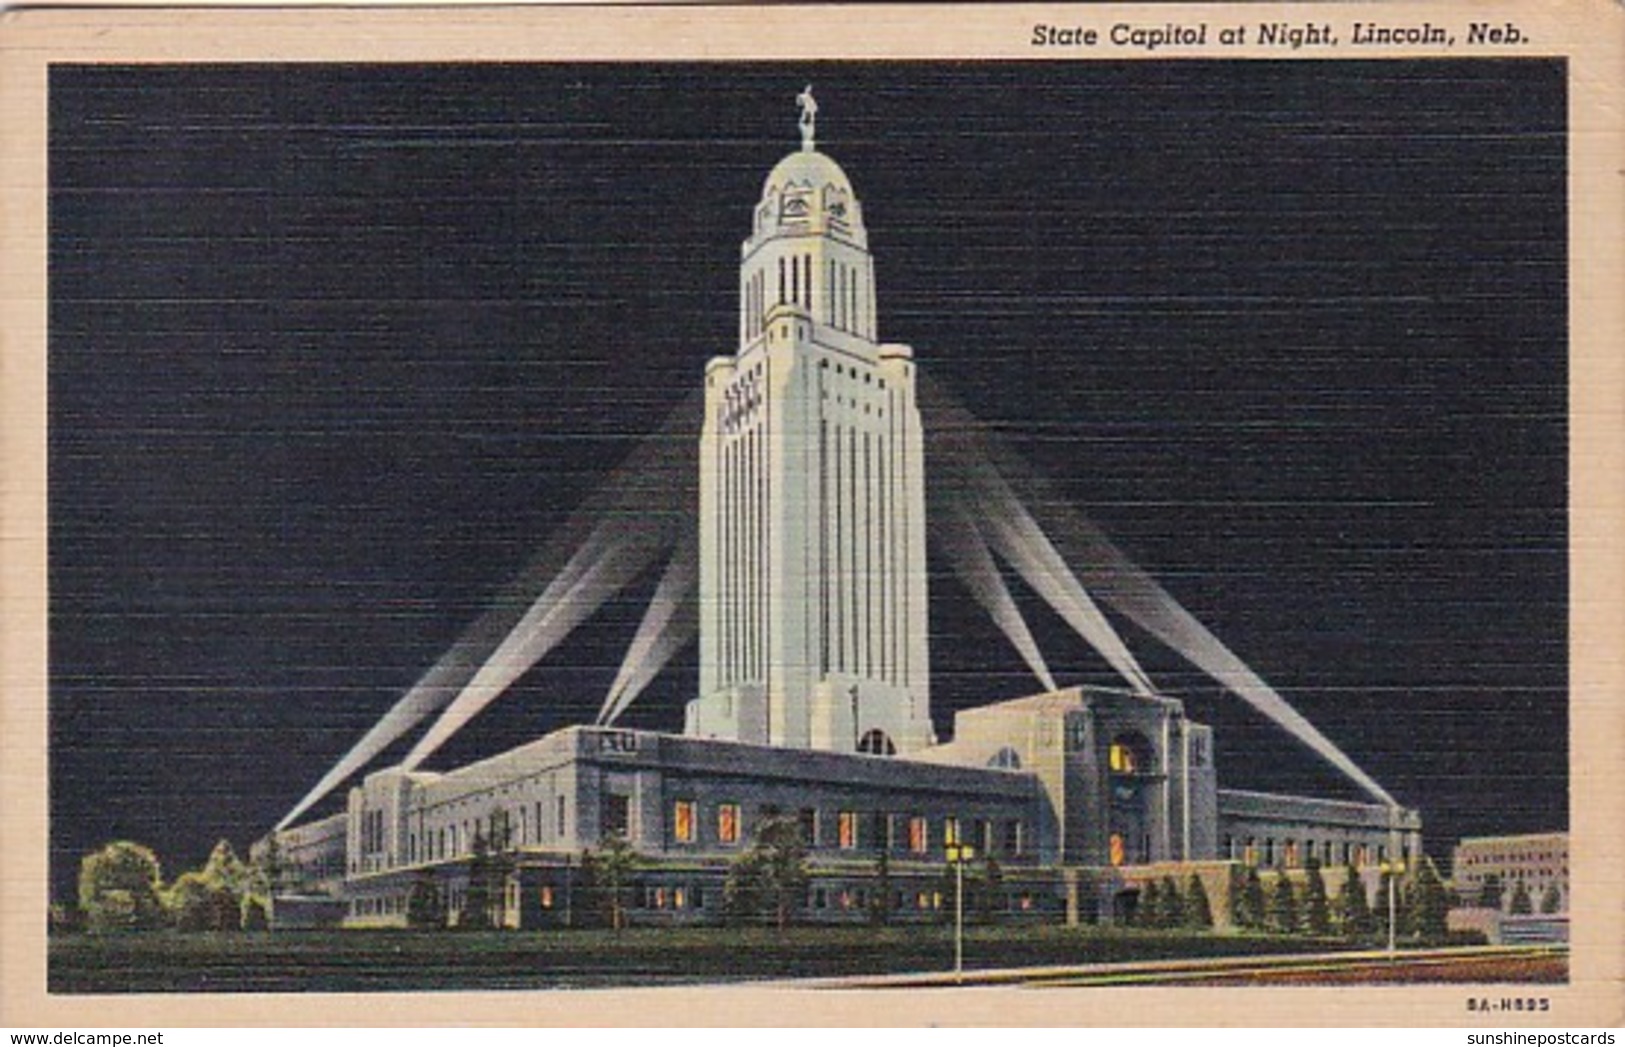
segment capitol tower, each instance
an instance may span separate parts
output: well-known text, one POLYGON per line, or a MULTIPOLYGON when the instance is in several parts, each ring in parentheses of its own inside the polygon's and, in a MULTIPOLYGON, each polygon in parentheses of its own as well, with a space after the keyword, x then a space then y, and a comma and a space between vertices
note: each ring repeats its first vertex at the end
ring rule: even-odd
POLYGON ((705 414, 700 443, 700 696, 686 707, 687 735, 777 746, 886 755, 916 751, 933 744, 928 685, 927 606, 922 435, 911 348, 878 341, 875 277, 859 202, 841 166, 815 146, 816 105, 809 89, 800 95, 802 147, 781 160, 767 176, 742 253, 739 288, 739 341, 736 353, 711 360, 705 370, 705 414))

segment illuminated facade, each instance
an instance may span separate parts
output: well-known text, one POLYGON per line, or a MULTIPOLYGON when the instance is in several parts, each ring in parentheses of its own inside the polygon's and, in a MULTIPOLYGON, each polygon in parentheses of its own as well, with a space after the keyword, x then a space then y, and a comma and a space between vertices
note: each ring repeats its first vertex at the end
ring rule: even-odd
POLYGON ((509 927, 581 923, 582 857, 618 837, 642 857, 632 909, 638 920, 676 922, 720 919, 726 874, 767 817, 792 818, 799 825, 811 872, 803 914, 819 921, 866 921, 879 904, 895 919, 936 919, 948 843, 967 843, 1000 866, 1009 914, 1084 921, 1122 912, 1148 867, 1234 862, 1288 868, 1314 860, 1371 866, 1387 855, 1420 853, 1420 817, 1396 807, 1220 789, 1212 729, 1187 718, 1180 700, 1142 689, 1066 688, 957 712, 951 739, 939 744, 932 727, 928 685, 925 469, 912 349, 878 341, 875 271, 859 201, 844 171, 813 143, 810 97, 804 96, 803 144, 768 174, 741 254, 737 350, 706 365, 700 455, 699 555, 700 679, 680 736, 602 726, 568 728, 471 765, 441 773, 396 767, 375 772, 350 791, 347 812, 280 834, 285 852, 297 855, 298 892, 333 897, 332 917, 357 926, 404 924, 410 895, 428 876, 454 914, 464 906, 475 861, 494 846, 509 864, 499 908, 509 927))
POLYGON ((753 214, 753 232, 743 245, 739 284, 739 343, 736 354, 713 359, 705 369, 705 416, 700 455, 700 697, 688 706, 686 732, 695 736, 843 752, 910 753, 934 742, 929 709, 924 480, 921 421, 915 398, 915 367, 909 346, 878 343, 874 268, 859 201, 840 165, 814 147, 809 118, 802 147, 772 168, 753 214))

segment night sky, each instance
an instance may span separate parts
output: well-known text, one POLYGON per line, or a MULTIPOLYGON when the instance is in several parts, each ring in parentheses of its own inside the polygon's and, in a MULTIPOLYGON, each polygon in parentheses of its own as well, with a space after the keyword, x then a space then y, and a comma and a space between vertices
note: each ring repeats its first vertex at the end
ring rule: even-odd
MULTIPOLYGON (((1559 61, 1207 62, 952 64, 54 67, 50 99, 50 735, 53 890, 70 894, 80 855, 114 837, 148 842, 175 875, 226 836, 242 848, 284 814, 438 656, 628 451, 698 385, 706 358, 734 349, 738 251, 767 170, 797 144, 795 94, 810 80, 819 99, 819 143, 853 178, 877 263, 881 337, 912 344, 923 371, 965 403, 1401 802, 1422 808, 1430 850, 1445 854, 1458 836, 1567 827, 1565 70, 1559 61)), ((450 767, 595 713, 654 582, 653 575, 596 618, 434 757, 450 767)), ((1263 719, 1120 621, 1152 677, 1216 727, 1222 784, 1353 797, 1352 788, 1263 719)), ((959 708, 1036 690, 1018 657, 939 562, 932 560, 934 709, 942 732, 959 708)), ((1012 578, 1050 666, 1062 683, 1115 683, 1103 662, 1012 578)), ((677 730, 697 673, 692 649, 676 659, 624 722, 677 730)))

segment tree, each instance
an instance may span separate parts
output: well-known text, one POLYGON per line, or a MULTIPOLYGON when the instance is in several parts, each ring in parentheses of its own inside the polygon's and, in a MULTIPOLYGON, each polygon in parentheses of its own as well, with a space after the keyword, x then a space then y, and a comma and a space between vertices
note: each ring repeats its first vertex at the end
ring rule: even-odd
POLYGON ((995 857, 988 856, 983 866, 977 898, 977 911, 984 922, 995 923, 1004 915, 1006 904, 1006 900, 1002 869, 995 857))
POLYGON ((603 840, 597 859, 596 869, 601 900, 607 912, 611 928, 618 931, 626 926, 635 874, 640 858, 623 835, 611 834, 603 840))
POLYGON ((1265 896, 1261 878, 1256 868, 1250 866, 1246 871, 1235 876, 1232 881, 1231 900, 1232 922, 1238 929, 1261 929, 1265 923, 1265 896))
POLYGON ((893 887, 888 853, 882 849, 876 860, 874 885, 869 897, 868 916, 871 923, 877 925, 887 925, 891 919, 893 887))
POLYGON ((1177 929, 1184 921, 1184 902, 1177 884, 1171 876, 1166 876, 1162 879, 1158 895, 1158 905, 1156 915, 1155 926, 1162 929, 1177 929))
POLYGON ((240 897, 252 887, 252 870, 237 855, 229 840, 221 839, 212 850, 200 872, 205 881, 214 887, 225 890, 235 897, 240 897))
POLYGON ((431 870, 424 868, 417 872, 408 898, 407 909, 407 927, 421 930, 444 929, 446 922, 445 907, 437 877, 431 870))
POLYGON ((1501 910, 1505 899, 1505 891, 1503 883, 1499 875, 1493 873, 1486 876, 1480 887, 1477 902, 1478 907, 1501 910))
MULTIPOLYGON (((740 924, 752 922, 760 918, 765 907, 762 897, 761 857, 750 849, 738 856, 730 865, 724 884, 724 916, 729 923, 740 924)), ((877 892, 879 896, 871 901, 870 919, 876 922, 887 922, 890 911, 889 871, 885 889, 877 892)))
POLYGON ((1155 928, 1162 909, 1160 883, 1153 878, 1143 885, 1130 921, 1133 926, 1148 928, 1155 928))
POLYGON ((457 930, 486 930, 492 927, 491 913, 492 903, 490 866, 491 858, 489 843, 480 825, 476 824, 472 841, 467 883, 462 906, 457 917, 456 926, 457 930))
POLYGON ((162 899, 169 922, 178 930, 190 932, 237 930, 241 923, 241 900, 203 871, 188 871, 177 878, 167 891, 163 892, 162 899))
POLYGON ((1193 872, 1188 879, 1184 897, 1184 908, 1182 922, 1185 927, 1196 929, 1210 929, 1213 925, 1213 917, 1211 907, 1206 890, 1199 875, 1193 872))
POLYGON ((573 901, 570 918, 572 926, 589 927, 601 926, 608 922, 608 909, 603 893, 599 856, 588 848, 581 855, 579 868, 573 883, 573 901))
POLYGON ((1329 934, 1331 930, 1331 917, 1325 880, 1319 861, 1311 856, 1306 863, 1306 878, 1304 894, 1303 929, 1312 935, 1321 936, 1329 934))
POLYGON ((48 909, 48 932, 53 935, 74 933, 83 929, 84 919, 82 912, 75 903, 53 902, 48 909))
POLYGON ((1448 928, 1449 895, 1431 859, 1423 857, 1418 865, 1415 879, 1408 894, 1410 917, 1408 930, 1425 941, 1436 942, 1446 940, 1448 928))
POLYGON ((1354 866, 1350 864, 1345 867, 1343 888, 1337 899, 1338 921, 1343 937, 1351 939, 1362 938, 1372 933, 1374 926, 1372 912, 1363 882, 1354 866))
POLYGON ((1524 881, 1519 880, 1514 887, 1510 903, 1509 910, 1512 915, 1527 915, 1532 914, 1533 910, 1531 895, 1524 881))
POLYGON ((752 849, 758 856, 762 898, 770 906, 777 926, 783 930, 804 904, 808 879, 805 846, 800 825, 796 820, 782 816, 769 816, 759 827, 752 849))
POLYGON ((255 867, 241 860, 228 840, 222 839, 214 847, 199 874, 204 883, 216 893, 216 903, 219 907, 219 929, 232 929, 242 927, 246 916, 245 906, 248 898, 259 891, 260 875, 255 867))
POLYGON ((269 929, 269 918, 265 902, 258 897, 251 896, 244 898, 241 910, 241 926, 244 931, 263 931, 269 929))
POLYGON ((1556 914, 1562 912, 1562 897, 1560 888, 1555 882, 1548 886, 1543 894, 1540 905, 1540 912, 1547 915, 1556 914))
POLYGON ((512 852, 512 837, 506 811, 493 811, 486 825, 475 824, 464 904, 458 916, 457 928, 485 930, 502 928, 507 886, 516 864, 512 852))
POLYGON ((1292 934, 1298 932, 1298 906, 1295 888, 1288 876, 1283 872, 1277 874, 1275 884, 1270 894, 1267 924, 1270 930, 1283 934, 1292 934))
POLYGON ((265 847, 261 850, 254 863, 255 867, 257 893, 263 893, 267 898, 272 897, 285 886, 283 881, 287 871, 281 849, 279 832, 272 831, 266 839, 265 847))
POLYGON ((129 841, 117 841, 82 859, 79 882, 79 903, 91 930, 101 932, 152 929, 163 923, 163 908, 160 900, 161 868, 156 856, 148 847, 129 841))

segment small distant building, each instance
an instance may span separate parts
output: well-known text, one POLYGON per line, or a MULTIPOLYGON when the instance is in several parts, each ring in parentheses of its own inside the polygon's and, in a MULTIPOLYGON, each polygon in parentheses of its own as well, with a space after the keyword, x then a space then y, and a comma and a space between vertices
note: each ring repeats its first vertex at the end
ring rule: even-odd
POLYGON ((1534 913, 1540 913, 1543 901, 1554 886, 1557 891, 1557 913, 1567 913, 1569 906, 1568 832, 1551 832, 1535 834, 1464 838, 1453 851, 1452 876, 1458 896, 1465 906, 1477 907, 1487 881, 1498 882, 1501 888, 1500 911, 1508 911, 1514 893, 1520 884, 1528 891, 1534 913))

